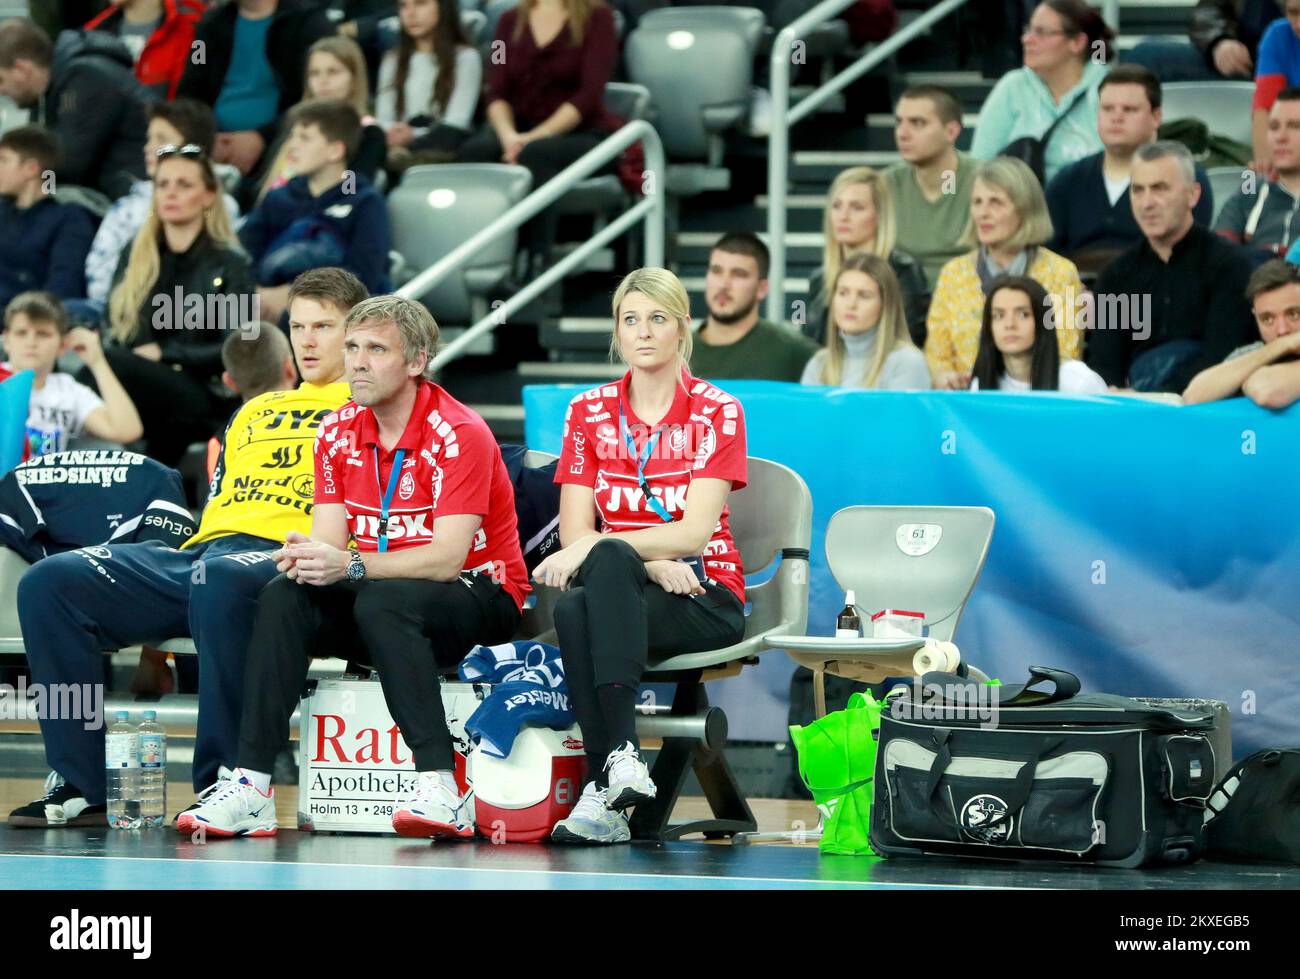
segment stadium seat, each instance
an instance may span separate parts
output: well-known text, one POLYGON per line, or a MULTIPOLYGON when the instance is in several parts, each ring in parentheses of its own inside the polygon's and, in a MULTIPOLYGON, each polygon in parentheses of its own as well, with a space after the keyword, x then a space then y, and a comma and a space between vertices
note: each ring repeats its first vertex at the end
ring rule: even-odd
MULTIPOLYGON (((410 167, 387 201, 393 248, 401 254, 411 273, 406 279, 430 266, 506 212, 528 194, 533 176, 525 167, 500 164, 439 164, 410 167)), ((490 244, 421 298, 441 324, 469 326, 488 314, 488 293, 504 285, 515 256, 517 234, 509 233, 490 244)))
MULTIPOLYGON (((849 506, 833 514, 826 530, 826 556, 832 575, 841 589, 854 591, 858 608, 869 614, 888 608, 924 612, 930 638, 951 640, 987 556, 994 525, 994 512, 986 507, 849 506), (929 548, 911 545, 921 527, 931 542, 929 548)), ((924 644, 923 639, 871 639, 869 623, 864 623, 866 637, 858 640, 784 634, 770 635, 767 644, 784 649, 795 661, 813 672, 816 716, 825 714, 824 673, 870 682, 912 675, 912 657, 924 644)))
POLYGON ((1162 86, 1163 116, 1164 123, 1183 118, 1193 118, 1203 121, 1211 134, 1223 136, 1251 146, 1251 108, 1254 90, 1253 81, 1216 81, 1182 82, 1169 83, 1162 86))
POLYGON ((630 79, 646 87, 651 95, 652 117, 662 138, 669 163, 665 190, 674 195, 689 196, 709 190, 726 190, 730 185, 730 172, 722 166, 725 134, 747 118, 752 97, 753 64, 765 22, 762 12, 752 7, 663 8, 646 13, 626 40, 624 57, 630 79))
POLYGON ((461 25, 467 40, 471 46, 476 46, 482 42, 486 23, 486 16, 481 10, 461 10, 461 25))
POLYGON ((1213 197, 1214 209, 1213 221, 1217 221, 1219 214, 1228 200, 1238 194, 1242 190, 1243 172, 1245 168, 1236 166, 1211 168, 1207 172, 1213 197))

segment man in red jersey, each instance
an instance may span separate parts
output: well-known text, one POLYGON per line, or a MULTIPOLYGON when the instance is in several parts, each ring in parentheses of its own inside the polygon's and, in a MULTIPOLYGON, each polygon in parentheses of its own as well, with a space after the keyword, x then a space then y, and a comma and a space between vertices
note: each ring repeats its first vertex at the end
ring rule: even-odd
POLYGON ((420 773, 412 796, 395 807, 393 826, 403 836, 468 837, 475 831, 453 776, 453 750, 439 691, 439 667, 456 665, 472 646, 506 641, 514 634, 529 587, 517 531, 513 490, 497 446, 484 420, 423 376, 439 340, 436 323, 420 302, 382 295, 356 305, 346 320, 345 363, 353 400, 321 421, 315 445, 315 501, 311 538, 292 533, 276 556, 282 575, 263 589, 249 650, 237 772, 187 817, 189 827, 217 836, 272 836, 277 830, 270 774, 307 675, 309 661, 324 635, 353 635, 380 674, 386 700, 420 773))

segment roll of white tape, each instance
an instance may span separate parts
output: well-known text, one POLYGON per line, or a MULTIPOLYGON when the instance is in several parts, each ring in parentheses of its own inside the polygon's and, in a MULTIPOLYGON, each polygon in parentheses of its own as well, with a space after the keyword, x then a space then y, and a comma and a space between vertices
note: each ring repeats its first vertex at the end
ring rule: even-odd
POLYGON ((961 661, 958 648, 951 642, 927 639, 926 645, 914 654, 913 663, 913 671, 919 676, 929 672, 954 672, 961 661))

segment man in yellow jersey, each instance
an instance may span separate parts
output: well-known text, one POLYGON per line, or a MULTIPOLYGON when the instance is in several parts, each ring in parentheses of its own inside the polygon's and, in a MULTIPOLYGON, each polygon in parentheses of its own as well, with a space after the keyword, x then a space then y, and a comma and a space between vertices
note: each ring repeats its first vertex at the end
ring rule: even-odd
MULTIPOLYGON (((289 292, 290 339, 303 382, 296 390, 268 392, 243 404, 229 423, 199 530, 180 550, 156 542, 85 548, 48 558, 32 566, 19 585, 19 612, 33 684, 94 684, 102 681, 101 650, 187 635, 193 637, 200 656, 199 717, 192 776, 196 792, 216 782, 224 765, 233 765, 237 749, 245 657, 259 592, 278 573, 269 552, 282 546, 288 532, 309 533, 314 492, 313 444, 319 422, 350 399, 344 380, 344 319, 368 293, 354 275, 338 268, 320 268, 297 277, 289 292)), ((51 775, 46 796, 10 813, 9 825, 38 828, 105 824, 104 725, 82 717, 42 717, 40 722, 51 775)))

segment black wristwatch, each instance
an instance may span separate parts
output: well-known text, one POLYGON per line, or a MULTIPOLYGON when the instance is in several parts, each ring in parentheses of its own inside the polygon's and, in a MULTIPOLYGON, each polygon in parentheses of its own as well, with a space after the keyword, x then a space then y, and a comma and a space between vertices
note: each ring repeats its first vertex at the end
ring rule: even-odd
POLYGON ((362 582, 365 578, 366 572, 366 568, 359 551, 355 547, 350 550, 350 560, 346 570, 346 576, 349 581, 356 582, 362 582))

